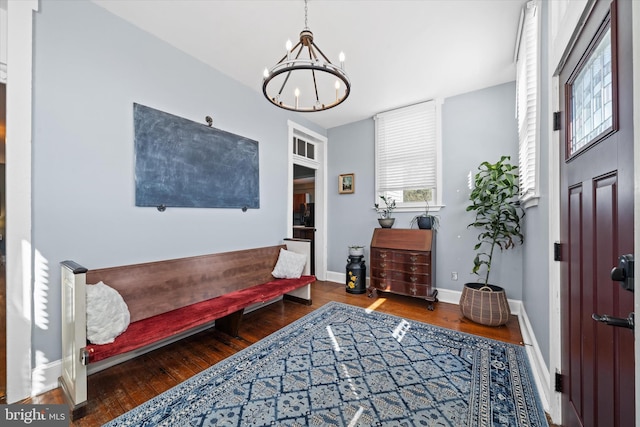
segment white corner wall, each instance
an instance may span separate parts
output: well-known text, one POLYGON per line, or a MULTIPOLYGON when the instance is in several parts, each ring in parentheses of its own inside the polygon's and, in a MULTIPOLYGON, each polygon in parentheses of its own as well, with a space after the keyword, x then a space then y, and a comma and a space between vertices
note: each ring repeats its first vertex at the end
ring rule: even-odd
POLYGON ((6 184, 7 188, 6 287, 7 344, 7 372, 6 394, 8 403, 12 403, 29 396, 31 391, 31 285, 32 259, 31 236, 31 202, 32 88, 32 44, 33 14, 38 8, 38 0, 8 1, 7 50, 7 83, 6 184))

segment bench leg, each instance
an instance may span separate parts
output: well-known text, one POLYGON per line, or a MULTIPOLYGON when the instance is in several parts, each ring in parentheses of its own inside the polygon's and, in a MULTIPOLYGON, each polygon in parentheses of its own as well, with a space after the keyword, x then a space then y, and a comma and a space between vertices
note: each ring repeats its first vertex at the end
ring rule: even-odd
POLYGON ((238 332, 244 309, 242 309, 228 315, 215 320, 215 329, 234 337, 238 337, 238 332))

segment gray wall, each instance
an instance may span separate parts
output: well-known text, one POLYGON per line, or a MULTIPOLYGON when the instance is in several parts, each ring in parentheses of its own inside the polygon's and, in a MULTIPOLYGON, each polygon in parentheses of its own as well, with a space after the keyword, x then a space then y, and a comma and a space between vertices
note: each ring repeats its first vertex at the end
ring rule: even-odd
MULTIPOLYGON (((545 132, 541 132, 539 142, 539 150, 540 165, 539 174, 540 198, 537 206, 528 208, 526 212, 525 231, 527 238, 524 245, 523 292, 522 299, 542 354, 548 367, 550 354, 549 297, 549 260, 553 242, 549 242, 549 202, 550 166, 548 160, 550 151, 549 135, 545 132)), ((541 25, 541 34, 540 47, 542 54, 540 68, 540 86, 545 89, 550 85, 548 73, 543 71, 548 69, 548 22, 548 4, 540 1, 541 25)), ((549 122, 551 115, 547 91, 543 89, 540 94, 540 129, 549 129, 549 122)))
POLYGON ((374 228, 378 226, 377 215, 373 208, 375 190, 374 177, 374 119, 366 119, 358 122, 330 129, 328 133, 328 169, 327 173, 328 189, 328 254, 327 259, 328 271, 345 273, 349 245, 365 245, 365 262, 369 265, 369 246, 374 228), (339 174, 355 173, 355 192, 350 194, 338 194, 337 185, 339 174))
MULTIPOLYGON (((43 363, 60 359, 60 290, 58 262, 70 258, 90 268, 103 267, 274 244, 286 234, 287 154, 287 118, 328 137, 328 270, 344 273, 348 244, 369 245, 373 228, 378 226, 374 209, 374 121, 369 119, 325 131, 302 117, 270 106, 261 95, 114 16, 90 2, 60 1, 43 3, 35 18, 33 181, 33 248, 36 260, 34 351, 43 363), (166 212, 134 207, 133 101, 199 122, 210 114, 218 128, 254 139, 260 142, 260 210, 168 208, 166 212), (355 194, 341 195, 335 190, 338 174, 355 172, 355 194)), ((472 217, 465 210, 468 195, 467 176, 483 160, 495 161, 504 153, 517 162, 517 139, 514 115, 515 84, 510 83, 446 99, 443 108, 444 205, 437 242, 437 287, 461 291, 464 282, 477 280, 471 272, 476 232, 466 228, 472 217), (458 282, 450 281, 452 270, 460 273, 458 282)), ((541 348, 548 349, 548 289, 545 269, 539 265, 547 248, 543 199, 540 208, 526 215, 526 246, 501 254, 492 281, 505 287, 509 297, 524 300, 541 348)), ((397 213, 396 227, 407 228, 414 213, 397 213)), ((543 165, 540 176, 547 178, 543 165)))
MULTIPOLYGON (((469 171, 475 173, 479 164, 484 160, 495 162, 503 155, 511 155, 513 163, 517 164, 518 141, 514 115, 515 95, 515 83, 507 83, 502 85, 446 99, 443 106, 443 202, 445 206, 440 212, 440 227, 437 238, 437 270, 436 285, 440 288, 461 290, 464 283, 478 280, 476 275, 471 274, 477 232, 466 227, 474 217, 465 211, 470 191, 467 182, 469 171), (459 281, 451 281, 452 271, 458 272, 459 281)), ((372 208, 376 196, 374 185, 374 119, 369 119, 328 130, 328 179, 330 183, 337 180, 338 174, 354 172, 356 176, 356 192, 350 195, 338 194, 337 190, 329 192, 328 199, 329 208, 328 271, 345 272, 347 247, 352 244, 370 244, 373 228, 377 227, 377 215, 372 208)), ((506 288, 509 298, 522 299, 522 246, 497 256, 490 281, 506 288)), ((394 228, 409 228, 411 220, 416 213, 397 213, 394 228)), ((368 249, 365 253, 368 264, 368 249)))
MULTIPOLYGON (((60 359, 60 294, 59 261, 72 259, 89 268, 105 267, 253 247, 278 244, 287 232, 287 119, 291 119, 323 135, 327 132, 299 116, 273 107, 257 92, 242 85, 131 25, 90 2, 57 1, 41 3, 41 11, 35 15, 33 179, 33 246, 36 261, 34 353, 38 353, 38 364, 60 359), (215 127, 259 141, 260 189, 260 208, 243 213, 240 209, 206 209, 168 208, 163 214, 154 209, 134 206, 133 106, 135 102, 203 123, 206 115, 213 116, 215 127)), ((261 81, 261 71, 256 69, 256 85, 261 81)))

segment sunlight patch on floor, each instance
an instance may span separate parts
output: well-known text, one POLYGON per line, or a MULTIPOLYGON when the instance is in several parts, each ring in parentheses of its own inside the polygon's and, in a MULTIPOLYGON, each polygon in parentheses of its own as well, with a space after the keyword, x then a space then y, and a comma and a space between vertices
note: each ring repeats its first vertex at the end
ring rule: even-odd
POLYGON ((332 342, 334 349, 336 352, 340 352, 341 350, 338 342, 334 334, 330 325, 327 325, 326 329, 327 329, 328 334, 332 342))
POLYGON ((386 302, 386 298, 379 298, 370 305, 364 310, 368 313, 370 313, 374 311, 385 302, 386 302))
POLYGON ((406 333, 410 328, 411 324, 404 319, 402 319, 400 323, 397 325, 392 334, 392 337, 396 339, 400 343, 404 337, 406 333))
POLYGON ((364 410, 364 409, 361 405, 351 421, 348 425, 348 427, 352 427, 356 425, 358 420, 362 414, 364 410))

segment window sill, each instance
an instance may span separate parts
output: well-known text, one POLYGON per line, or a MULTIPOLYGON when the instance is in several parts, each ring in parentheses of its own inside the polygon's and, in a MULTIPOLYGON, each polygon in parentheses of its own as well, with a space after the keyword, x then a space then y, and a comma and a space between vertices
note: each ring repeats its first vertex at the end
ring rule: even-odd
MULTIPOLYGON (((400 206, 395 209, 394 208, 394 212, 405 212, 424 213, 426 208, 422 207, 400 207, 400 206)), ((443 208, 446 206, 444 205, 429 205, 429 213, 438 212, 443 208)))
POLYGON ((525 198, 521 198, 520 201, 521 207, 526 210, 527 209, 538 205, 540 197, 539 195, 530 195, 525 198))

